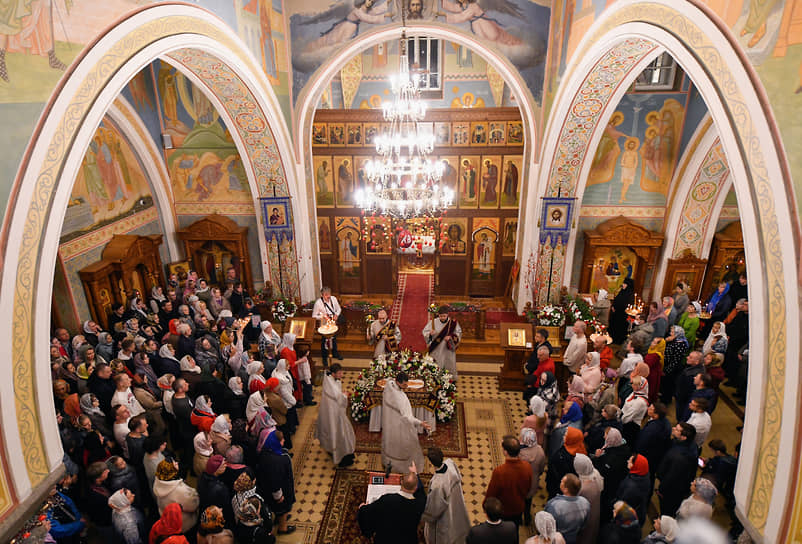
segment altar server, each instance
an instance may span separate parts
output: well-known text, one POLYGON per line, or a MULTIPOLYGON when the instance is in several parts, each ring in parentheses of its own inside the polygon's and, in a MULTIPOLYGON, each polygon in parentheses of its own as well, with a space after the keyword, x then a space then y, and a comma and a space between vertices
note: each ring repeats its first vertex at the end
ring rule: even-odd
POLYGON ((334 363, 329 368, 323 379, 323 393, 321 398, 316 429, 316 435, 323 449, 332 454, 334 463, 341 467, 346 467, 354 464, 355 434, 348 416, 348 399, 342 390, 343 369, 339 363, 334 363))
POLYGON ((424 528, 424 534, 427 544, 451 544, 464 543, 471 526, 470 519, 465 505, 462 484, 462 478, 458 468, 452 459, 445 459, 442 450, 437 447, 430 447, 426 456, 436 470, 430 481, 425 511, 422 518, 425 523, 424 528))
POLYGON ((379 355, 398 351, 401 338, 401 333, 395 322, 389 320, 387 312, 383 309, 378 311, 377 315, 377 319, 372 321, 368 327, 367 334, 367 340, 370 345, 375 345, 374 352, 374 358, 377 358, 379 355))
POLYGON ((438 318, 428 321, 423 331, 423 335, 428 347, 428 352, 439 366, 449 371, 456 381, 457 376, 456 361, 456 350, 461 339, 462 330, 458 322, 449 317, 447 306, 441 306, 438 311, 438 318))
POLYGON ((382 461, 385 466, 391 465, 395 471, 405 470, 413 461, 417 467, 422 467, 424 462, 423 454, 418 437, 418 429, 422 427, 427 431, 431 429, 430 425, 414 417, 411 405, 405 391, 408 386, 408 376, 403 372, 399 372, 395 379, 389 379, 383 392, 382 411, 382 461))

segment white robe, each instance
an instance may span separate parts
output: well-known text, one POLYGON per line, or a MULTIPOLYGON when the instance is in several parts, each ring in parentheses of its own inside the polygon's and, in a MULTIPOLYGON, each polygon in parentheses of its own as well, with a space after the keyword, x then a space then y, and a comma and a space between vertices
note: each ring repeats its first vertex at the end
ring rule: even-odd
POLYGON ((348 400, 342 389, 342 382, 327 374, 324 376, 322 388, 323 392, 321 397, 315 434, 323 449, 332 454, 334 463, 338 464, 345 456, 355 453, 355 433, 347 414, 348 406, 348 400))
MULTIPOLYGON (((377 341, 376 337, 381 330, 385 327, 387 323, 381 324, 377 318, 376 320, 372 321, 368 329, 368 341, 372 346, 375 342, 374 355, 374 359, 386 352, 385 348, 386 340, 383 338, 377 341)), ((400 330, 396 325, 394 335, 398 344, 401 340, 401 334, 400 330)))
MULTIPOLYGON (((456 360, 456 350, 449 350, 445 342, 441 342, 430 354, 437 364, 441 367, 449 371, 456 379, 457 375, 456 360)), ((450 322, 442 323, 438 317, 433 320, 429 320, 426 325, 423 331, 423 336, 428 346, 434 338, 437 338, 440 332, 450 322)), ((458 321, 454 331, 454 344, 457 345, 461 339, 462 331, 458 321)))
POLYGON ((579 336, 575 334, 571 338, 563 356, 563 364, 572 372, 576 373, 584 362, 584 360, 587 350, 587 337, 583 335, 579 336))
POLYGON ((465 504, 462 485, 462 477, 455 463, 450 459, 445 459, 444 464, 448 469, 443 473, 435 472, 430 482, 426 505, 422 518, 425 523, 424 534, 427 544, 451 544, 464 543, 471 526, 471 522, 465 504))
POLYGON ((414 417, 409 399, 405 393, 396 383, 394 379, 389 379, 383 392, 382 411, 382 461, 385 466, 392 463, 393 471, 401 473, 407 472, 413 460, 419 471, 424 465, 424 458, 418 437, 417 429, 421 425, 421 421, 414 417))

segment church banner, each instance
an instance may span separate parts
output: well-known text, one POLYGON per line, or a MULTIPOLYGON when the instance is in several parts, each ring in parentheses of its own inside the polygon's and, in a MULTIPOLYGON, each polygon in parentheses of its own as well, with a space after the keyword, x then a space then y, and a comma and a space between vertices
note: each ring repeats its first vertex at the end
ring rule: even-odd
POLYGON ((542 215, 540 222, 540 243, 543 244, 550 240, 550 245, 555 248, 560 242, 563 246, 568 243, 573 218, 575 198, 565 198, 543 197, 542 215))
POLYGON ((293 240, 293 229, 289 197, 263 197, 259 199, 263 216, 265 235, 267 241, 269 242, 275 238, 280 244, 283 240, 293 240))

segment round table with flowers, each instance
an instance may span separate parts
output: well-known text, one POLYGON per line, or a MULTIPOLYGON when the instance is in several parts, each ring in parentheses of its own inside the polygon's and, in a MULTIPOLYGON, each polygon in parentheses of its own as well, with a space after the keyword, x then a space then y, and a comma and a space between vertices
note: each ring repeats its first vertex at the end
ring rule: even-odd
POLYGON ((411 384, 405 392, 409 398, 415 417, 429 424, 435 430, 437 422, 446 423, 453 417, 456 404, 456 384, 448 371, 438 366, 429 355, 403 351, 404 352, 382 355, 372 362, 369 367, 361 372, 354 390, 350 397, 351 416, 356 421, 363 421, 369 418, 369 432, 381 432, 381 416, 383 389, 388 379, 393 378, 401 371, 407 372, 411 384))

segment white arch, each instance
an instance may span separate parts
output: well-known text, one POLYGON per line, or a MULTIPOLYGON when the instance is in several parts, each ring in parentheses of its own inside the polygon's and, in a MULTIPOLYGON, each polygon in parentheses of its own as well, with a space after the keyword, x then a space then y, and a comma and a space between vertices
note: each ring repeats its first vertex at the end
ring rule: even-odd
MULTIPOLYGON (((738 93, 737 100, 719 89, 695 50, 678 39, 675 34, 657 25, 674 23, 655 20, 654 24, 639 22, 623 22, 639 9, 637 0, 621 0, 607 9, 586 34, 576 53, 588 53, 602 32, 604 42, 631 37, 649 40, 665 48, 685 70, 700 92, 720 133, 722 142, 731 170, 741 215, 745 246, 760 249, 763 259, 751 259, 747 264, 750 285, 754 290, 750 299, 750 352, 756 364, 750 366, 748 400, 749 406, 766 406, 768 378, 764 365, 769 364, 769 336, 783 347, 773 346, 784 358, 783 403, 779 406, 780 432, 777 451, 794 451, 799 403, 797 397, 799 378, 799 307, 796 275, 799 248, 794 220, 794 198, 784 177, 783 159, 769 121, 771 117, 750 67, 744 65, 743 57, 707 14, 686 0, 679 8, 676 0, 654 0, 647 5, 675 12, 681 11, 689 26, 697 25, 700 30, 693 38, 708 41, 705 46, 713 49, 720 62, 715 68, 729 70, 728 76, 738 93), (757 152, 762 160, 761 164, 745 164, 745 155, 757 152), (779 303, 781 307, 768 308, 768 299, 776 299, 777 290, 785 295, 779 303), (783 330, 769 330, 767 324, 782 314, 785 321, 777 323, 783 330), (740 130, 753 138, 746 146, 742 146, 740 130), (760 205, 769 209, 769 214, 761 214, 760 205), (752 178, 753 172, 761 176, 757 179, 752 178)), ((760 427, 763 415, 759 410, 750 410, 746 416, 735 492, 739 516, 749 525, 743 508, 752 497, 753 476, 765 473, 765 467, 758 467, 758 449, 764 436, 760 427)), ((771 489, 767 491, 763 529, 766 541, 776 541, 781 534, 788 496, 796 479, 794 456, 778 454, 771 489)), ((563 98, 573 96, 582 88, 575 73, 567 80, 563 98)), ((608 49, 594 46, 593 58, 597 61, 608 49)), ((560 138, 558 131, 548 134, 545 149, 549 148, 548 138, 560 138)), ((548 126, 560 126, 560 117, 548 126)), ((753 526, 749 532, 760 533, 753 526)))
MULTIPOLYGON (((272 125, 283 164, 294 164, 288 130, 265 75, 251 68, 259 65, 244 45, 225 23, 207 11, 187 5, 170 4, 144 9, 123 20, 96 41, 75 64, 52 99, 29 147, 29 154, 8 207, 5 256, 0 287, 0 303, 6 308, 14 307, 17 288, 17 275, 29 210, 36 201, 35 192, 39 189, 40 164, 45 164, 53 136, 78 96, 85 92, 84 85, 93 75, 98 65, 120 53, 114 47, 146 24, 159 24, 172 18, 192 18, 215 28, 218 35, 231 41, 234 49, 198 33, 188 33, 155 40, 127 57, 121 68, 112 75, 76 127, 71 142, 64 144, 67 151, 62 168, 52 180, 53 186, 49 209, 35 211, 46 218, 37 255, 36 277, 24 279, 34 285, 30 331, 33 354, 30 371, 34 374, 36 410, 38 414, 47 466, 51 472, 61 464, 62 452, 50 387, 48 367, 48 328, 33 326, 38 322, 49 322, 54 269, 61 228, 77 171, 96 128, 122 89, 133 76, 159 56, 180 48, 195 47, 202 48, 233 68, 255 95, 272 125)), ((7 442, 6 452, 14 487, 21 501, 33 492, 19 435, 11 364, 0 367, 0 412, 7 442)), ((12 360, 12 314, 6 313, 0 320, 3 326, 0 338, 0 354, 7 362, 12 360)), ((296 197, 297 217, 303 218, 303 206, 298 206, 296 197)), ((244 162, 250 159, 239 147, 244 162)), ((291 190, 295 183, 288 179, 291 190)), ((248 180, 255 188, 255 180, 248 180)))
MULTIPOLYGON (((526 180, 521 193, 518 221, 518 247, 516 251, 517 258, 522 259, 522 239, 537 221, 520 212, 527 208, 523 204, 537 198, 533 183, 538 153, 537 107, 529 89, 517 70, 501 52, 472 35, 442 23, 408 23, 405 30, 408 36, 429 36, 462 44, 470 48, 485 59, 503 78, 517 100, 522 116, 526 144, 524 150, 522 180, 526 180)), ((295 146, 298 156, 305 159, 300 171, 304 172, 307 165, 311 168, 311 129, 316 107, 326 85, 350 59, 373 45, 399 39, 401 24, 391 24, 360 36, 349 43, 315 72, 302 90, 296 103, 295 146)), ((318 277, 320 273, 319 253, 315 252, 318 256, 315 266, 318 277)), ((317 215, 313 203, 310 199, 311 212, 317 215)), ((313 190, 310 198, 315 199, 313 190)))

